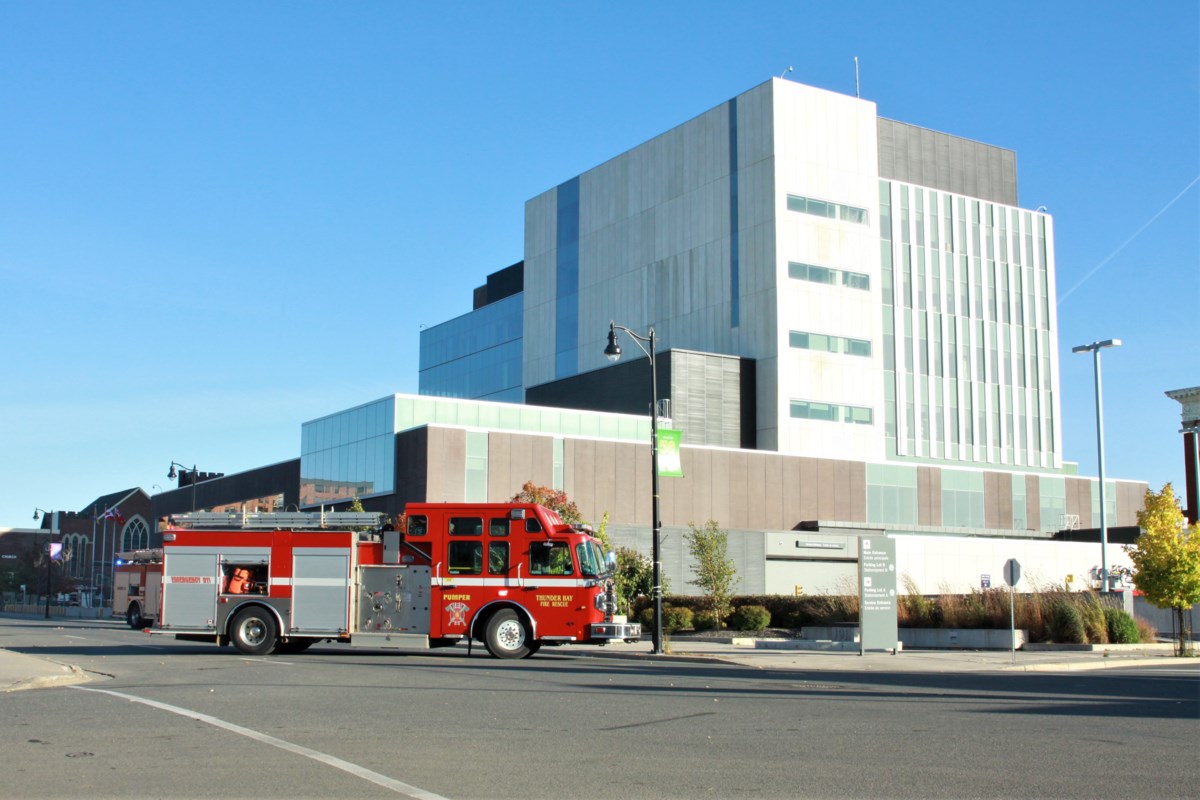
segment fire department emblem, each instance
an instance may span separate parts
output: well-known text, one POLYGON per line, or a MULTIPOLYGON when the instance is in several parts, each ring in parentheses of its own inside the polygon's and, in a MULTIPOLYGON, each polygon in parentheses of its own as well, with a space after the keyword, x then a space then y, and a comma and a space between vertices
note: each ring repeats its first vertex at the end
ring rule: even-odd
POLYGON ((469 610, 469 606, 462 602, 453 602, 446 606, 446 610, 449 614, 448 626, 465 626, 467 623, 466 616, 469 610))

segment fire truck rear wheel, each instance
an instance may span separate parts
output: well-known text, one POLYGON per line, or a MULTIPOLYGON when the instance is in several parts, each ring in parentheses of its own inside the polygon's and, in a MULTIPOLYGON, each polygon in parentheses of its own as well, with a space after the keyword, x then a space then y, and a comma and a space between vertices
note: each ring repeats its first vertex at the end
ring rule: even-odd
POLYGON ((239 612, 233 619, 230 635, 231 641, 239 652, 249 655, 265 655, 274 651, 278 643, 276 622, 269 612, 259 607, 252 607, 239 612))
POLYGON ((127 610, 126 619, 128 625, 135 630, 139 630, 145 627, 145 621, 141 613, 140 605, 136 602, 130 604, 127 610))
POLYGON ((508 659, 524 658, 532 653, 527 629, 514 610, 503 608, 492 615, 488 621, 485 634, 485 644, 488 650, 494 657, 508 659))

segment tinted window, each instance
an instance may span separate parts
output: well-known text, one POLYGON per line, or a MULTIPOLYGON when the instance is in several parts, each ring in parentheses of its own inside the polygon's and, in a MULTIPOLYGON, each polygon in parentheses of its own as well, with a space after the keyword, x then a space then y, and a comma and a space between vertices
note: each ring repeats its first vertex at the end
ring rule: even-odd
POLYGON ((448 555, 448 570, 451 575, 464 574, 482 574, 482 543, 475 541, 450 541, 448 555))
POLYGON ((470 517, 452 517, 449 522, 449 531, 450 535, 459 536, 478 536, 482 535, 483 529, 483 522, 482 518, 470 517))
POLYGON ((508 572, 509 566, 509 546, 508 542, 498 541, 489 542, 488 549, 489 556, 488 561, 489 566, 488 570, 490 574, 504 574, 508 572))

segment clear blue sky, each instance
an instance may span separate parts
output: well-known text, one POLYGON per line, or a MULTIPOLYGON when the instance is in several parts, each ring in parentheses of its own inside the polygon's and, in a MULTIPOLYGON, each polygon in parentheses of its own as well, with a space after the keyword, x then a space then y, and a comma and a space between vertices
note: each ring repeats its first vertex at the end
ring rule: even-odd
POLYGON ((171 460, 229 473, 297 457, 301 422, 388 394, 417 390, 419 328, 469 311, 472 287, 522 256, 525 200, 794 66, 794 80, 853 95, 855 55, 861 62, 862 92, 884 116, 1013 149, 1018 153, 1020 205, 1049 208, 1056 223, 1064 449, 1086 475, 1096 470, 1091 358, 1070 355, 1070 346, 1117 336, 1126 345, 1103 353, 1108 471, 1111 476, 1183 484, 1178 405, 1162 392, 1200 384, 1196 336, 1200 289, 1200 23, 1195 2, 857 3, 636 3, 83 3, 0 2, 0 472, 0 527, 29 525, 33 508, 80 509, 100 494, 134 486, 167 488, 171 460))

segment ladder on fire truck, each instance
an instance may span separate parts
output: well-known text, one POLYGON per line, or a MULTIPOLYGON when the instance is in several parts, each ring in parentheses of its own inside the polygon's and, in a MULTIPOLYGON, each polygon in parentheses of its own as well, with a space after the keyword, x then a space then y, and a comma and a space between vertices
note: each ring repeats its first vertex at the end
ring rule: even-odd
POLYGON ((172 516, 169 521, 178 528, 202 529, 259 529, 282 530, 312 530, 321 529, 352 530, 364 528, 379 529, 384 515, 377 512, 327 512, 323 510, 317 512, 192 512, 172 516))

